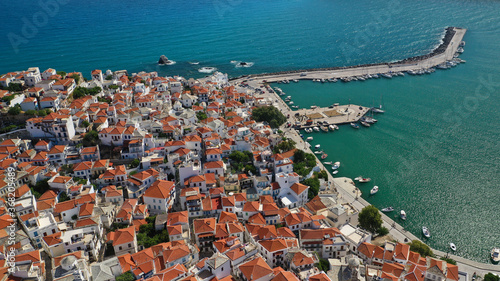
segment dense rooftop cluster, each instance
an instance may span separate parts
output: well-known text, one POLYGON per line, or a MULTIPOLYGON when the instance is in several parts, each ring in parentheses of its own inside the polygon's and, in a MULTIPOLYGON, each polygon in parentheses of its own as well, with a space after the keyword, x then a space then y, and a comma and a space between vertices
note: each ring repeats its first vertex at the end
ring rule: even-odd
POLYGON ((320 179, 320 195, 313 194, 294 170, 294 149, 277 153, 272 150, 286 138, 266 122, 252 120, 252 110, 272 104, 273 100, 263 89, 253 89, 244 84, 231 85, 226 75, 219 73, 198 80, 179 77, 159 77, 156 72, 129 74, 125 71, 92 71, 89 82, 79 73, 59 73, 50 68, 41 73, 37 67, 26 71, 7 73, 0 78, 0 83, 5 90, 0 91, 5 107, 20 107, 22 118, 30 110, 36 113, 26 118, 25 137, 4 137, 0 144, 0 270, 5 280, 163 280, 217 281, 346 280, 377 279, 423 281, 458 281, 458 268, 443 261, 421 257, 405 244, 389 242, 379 246, 372 244, 372 235, 357 227, 358 210, 340 198, 330 182, 320 179), (13 249, 15 272, 9 273, 5 258, 10 251, 8 225, 17 220, 13 249), (9 212, 9 196, 15 199, 14 212, 9 212), (7 173, 9 169, 14 171, 14 178, 7 173))

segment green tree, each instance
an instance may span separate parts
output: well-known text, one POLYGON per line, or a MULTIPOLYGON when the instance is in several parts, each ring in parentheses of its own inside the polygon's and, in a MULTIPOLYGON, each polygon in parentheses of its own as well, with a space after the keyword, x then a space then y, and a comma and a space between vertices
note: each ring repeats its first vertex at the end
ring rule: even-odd
POLYGON ((278 109, 273 106, 265 106, 263 107, 257 108, 252 111, 252 118, 256 121, 261 122, 265 121, 269 123, 272 128, 276 128, 280 126, 286 122, 286 118, 278 109))
POLYGON ((376 233, 381 227, 383 222, 380 213, 376 207, 372 205, 369 205, 362 209, 360 213, 359 214, 358 219, 360 227, 364 229, 373 233, 376 233))
POLYGON ((76 84, 78 85, 80 80, 80 76, 78 74, 74 74, 70 77, 74 79, 76 84))
POLYGON ((407 244, 410 245, 410 250, 418 253, 423 257, 429 256, 433 256, 434 255, 430 247, 418 240, 414 240, 407 244))
POLYGON ((89 126, 91 124, 87 121, 85 119, 82 123, 82 124, 85 128, 89 126))
POLYGON ((90 95, 94 96, 100 93, 103 90, 99 87, 95 87, 90 89, 83 87, 76 87, 73 92, 73 98, 76 99, 84 97, 90 95))
POLYGON ((484 281, 499 281, 500 279, 500 277, 492 273, 486 273, 488 274, 484 275, 484 281))
POLYGON ((64 202, 70 200, 70 199, 66 192, 63 191, 59 196, 59 201, 57 202, 61 203, 59 202, 64 202))
POLYGON ((118 281, 133 281, 135 280, 135 276, 129 271, 128 271, 124 273, 118 276, 117 276, 115 280, 118 281))
POLYGON ((196 113, 197 118, 199 121, 204 120, 208 118, 207 114, 204 112, 200 111, 196 113))
POLYGON ((63 78, 65 78, 67 73, 63 71, 58 71, 55 73, 59 75, 63 78))
POLYGON ((25 110, 25 114, 30 116, 34 116, 37 112, 36 110, 27 110, 26 112, 25 110))
POLYGON ((381 227, 377 230, 377 234, 380 236, 384 236, 388 234, 389 232, 389 230, 385 227, 381 226, 383 227, 381 227))
POLYGON ((98 145, 100 142, 98 134, 98 132, 94 130, 89 131, 91 132, 86 133, 84 137, 83 138, 82 142, 85 147, 98 145))
POLYGON ((320 187, 320 183, 318 178, 316 177, 312 177, 307 179, 302 182, 303 184, 309 186, 308 197, 310 199, 314 198, 319 192, 320 187))
POLYGON ((21 84, 19 83, 9 83, 9 87, 8 85, 7 90, 10 92, 19 92, 23 90, 23 88, 21 84))
POLYGON ((326 259, 319 257, 319 263, 317 265, 318 269, 319 269, 325 272, 329 271, 329 265, 330 265, 327 259, 326 259))
MULTIPOLYGON (((456 265, 456 261, 450 258, 442 257, 440 259, 445 261, 450 264, 456 265)), ((496 281, 498 281, 497 279, 496 281)))
POLYGON ((281 153, 289 151, 295 148, 296 142, 291 139, 287 139, 287 140, 281 142, 277 145, 274 147, 273 152, 276 153, 281 153))
POLYGON ((135 168, 139 166, 141 162, 140 161, 140 160, 136 158, 130 163, 129 167, 131 168, 135 168))
POLYGON ((48 179, 44 179, 46 180, 37 181, 37 183, 33 186, 31 186, 31 190, 33 195, 38 199, 41 195, 50 189, 50 187, 48 183, 48 179))
POLYGON ((21 109, 19 105, 17 103, 14 107, 10 107, 8 111, 8 114, 13 115, 19 115, 21 113, 21 109))

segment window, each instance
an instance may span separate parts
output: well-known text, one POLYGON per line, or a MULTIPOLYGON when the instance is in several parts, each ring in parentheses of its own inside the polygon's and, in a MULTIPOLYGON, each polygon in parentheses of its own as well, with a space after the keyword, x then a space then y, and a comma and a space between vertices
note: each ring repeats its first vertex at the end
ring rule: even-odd
POLYGON ((122 248, 123 247, 119 246, 119 250, 122 250, 122 248))
POLYGON ((129 249, 131 246, 130 242, 128 245, 129 249))

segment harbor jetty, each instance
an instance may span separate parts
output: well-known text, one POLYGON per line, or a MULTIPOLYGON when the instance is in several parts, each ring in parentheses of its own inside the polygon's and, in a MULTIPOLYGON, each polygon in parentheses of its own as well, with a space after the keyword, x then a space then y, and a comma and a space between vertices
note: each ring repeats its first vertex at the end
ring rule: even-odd
POLYGON ((338 67, 309 69, 258 74, 244 76, 232 79, 236 83, 244 81, 257 81, 260 83, 271 83, 283 81, 302 80, 314 80, 345 79, 342 81, 351 81, 347 78, 369 75, 376 75, 385 74, 390 75, 396 73, 409 72, 419 72, 431 69, 436 67, 441 68, 448 68, 449 64, 453 65, 464 61, 458 58, 459 51, 462 46, 462 40, 467 30, 463 28, 453 27, 447 27, 442 42, 431 52, 427 54, 404 59, 394 62, 338 67))

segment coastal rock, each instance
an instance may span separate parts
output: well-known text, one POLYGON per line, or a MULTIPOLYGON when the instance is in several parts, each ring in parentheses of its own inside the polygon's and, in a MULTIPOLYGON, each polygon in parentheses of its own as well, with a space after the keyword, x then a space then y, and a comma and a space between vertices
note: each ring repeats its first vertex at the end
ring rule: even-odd
POLYGON ((160 60, 159 58, 158 64, 162 65, 164 64, 168 64, 171 62, 168 59, 165 55, 161 55, 160 60))

